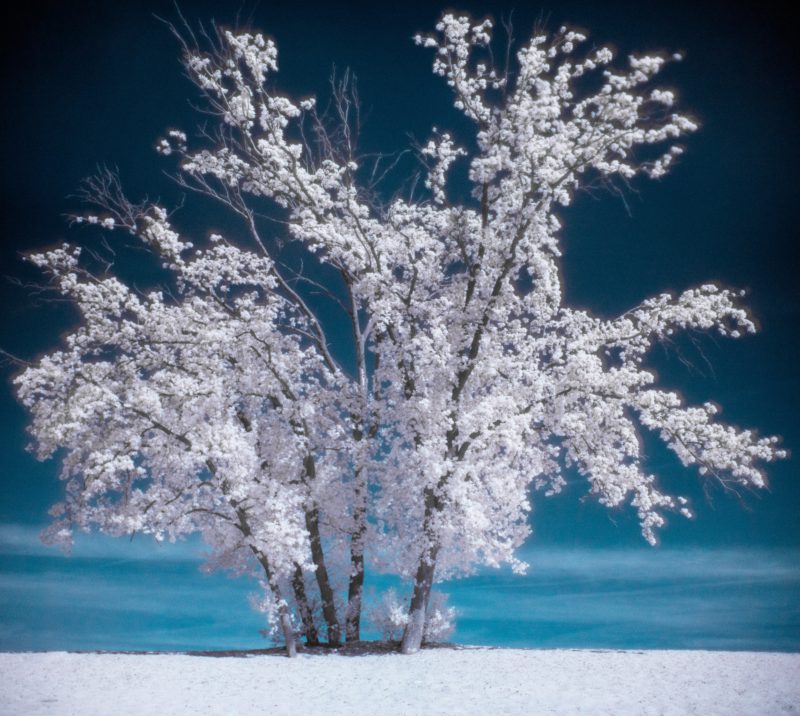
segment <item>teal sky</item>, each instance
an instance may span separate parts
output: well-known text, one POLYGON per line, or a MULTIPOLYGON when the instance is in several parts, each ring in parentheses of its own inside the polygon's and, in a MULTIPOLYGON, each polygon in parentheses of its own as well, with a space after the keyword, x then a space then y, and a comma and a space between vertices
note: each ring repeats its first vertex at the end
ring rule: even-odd
MULTIPOLYGON (((800 383, 795 362, 800 348, 795 174, 798 160, 795 44, 784 33, 786 18, 725 3, 583 3, 517 4, 513 17, 516 37, 524 40, 537 19, 555 28, 566 22, 587 28, 596 43, 613 43, 623 54, 654 49, 681 50, 687 59, 669 70, 664 82, 679 89, 680 105, 702 123, 677 169, 662 181, 637 183, 624 195, 583 195, 564 213, 564 277, 568 302, 608 315, 622 312, 654 292, 683 289, 711 279, 746 289, 761 332, 741 341, 702 339, 655 351, 651 362, 664 383, 695 401, 716 400, 726 420, 780 436, 796 456, 800 442, 800 383)), ((770 490, 735 498, 701 482, 656 443, 647 441, 651 466, 669 488, 691 496, 697 519, 672 518, 657 549, 646 548, 630 510, 609 511, 583 498, 584 482, 574 478, 556 499, 536 499, 528 558, 540 567, 526 579, 490 574, 454 584, 451 598, 462 613, 456 640, 509 645, 752 648, 798 649, 800 491, 795 457, 769 467, 770 490), (510 609, 515 614, 516 626, 502 621, 510 609)), ((2 120, 4 228, 0 248, 0 273, 22 283, 37 279, 18 254, 71 238, 62 215, 80 208, 71 194, 99 162, 117 166, 131 195, 179 199, 152 147, 168 127, 195 125, 173 38, 152 14, 175 18, 171 1, 96 3, 81 0, 44 11, 36 5, 23 10, 2 48, 7 107, 2 120)), ((38 464, 25 450, 25 416, 12 397, 9 366, 4 366, 0 397, 0 648, 151 648, 260 645, 258 616, 247 607, 247 581, 199 573, 198 544, 159 547, 88 538, 70 560, 37 544, 35 536, 60 493, 56 463, 38 464)), ((357 73, 366 117, 364 151, 393 151, 406 147, 408 133, 425 140, 432 125, 464 132, 441 79, 431 76, 429 53, 413 46, 411 35, 431 28, 446 4, 407 2, 396 9, 347 3, 243 3, 239 19, 274 36, 280 51, 279 86, 292 94, 324 94, 332 63, 357 73)), ((26 287, 4 280, 0 285, 0 348, 30 359, 53 347, 74 320, 66 306, 40 304, 26 287)), ((180 2, 186 18, 233 23, 238 3, 180 2)), ((508 16, 513 2, 464 3, 458 5, 479 16, 508 16)), ((184 213, 181 221, 205 231, 217 218, 199 210, 184 213)))

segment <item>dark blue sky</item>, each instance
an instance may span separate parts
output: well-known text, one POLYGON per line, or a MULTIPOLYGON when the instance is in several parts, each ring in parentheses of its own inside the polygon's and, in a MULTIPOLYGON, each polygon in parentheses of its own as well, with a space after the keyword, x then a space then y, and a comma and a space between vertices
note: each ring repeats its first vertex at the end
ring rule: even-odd
MULTIPOLYGON (((800 382, 796 368, 800 345, 796 172, 799 165, 796 42, 790 42, 787 19, 756 3, 745 9, 730 3, 624 3, 566 2, 535 5, 517 2, 513 17, 516 38, 525 40, 537 19, 555 28, 567 22, 588 29, 593 42, 616 45, 622 55, 654 49, 684 52, 685 61, 668 69, 664 82, 678 89, 681 107, 700 119, 701 130, 687 140, 681 164, 661 182, 637 182, 625 197, 583 195, 563 213, 566 293, 570 302, 610 316, 659 291, 683 289, 711 279, 750 290, 749 301, 762 331, 741 341, 701 340, 702 355, 689 343, 677 345, 697 368, 688 371, 674 350, 655 350, 652 363, 665 383, 695 400, 718 400, 728 421, 784 436, 785 446, 800 456, 800 382)), ((176 189, 160 172, 171 167, 153 152, 154 143, 171 125, 191 129, 198 119, 188 104, 193 92, 177 63, 178 49, 170 33, 152 14, 176 18, 171 2, 28 3, 4 28, 1 186, 3 229, 0 245, 0 273, 25 281, 37 278, 19 259, 19 253, 77 236, 68 231, 62 215, 81 208, 70 195, 99 162, 118 166, 130 195, 179 199, 176 189)), ((431 29, 445 4, 405 2, 392 9, 376 4, 263 2, 241 4, 240 23, 266 31, 279 42, 279 86, 288 93, 324 95, 332 64, 356 71, 366 118, 361 148, 367 151, 404 149, 408 134, 424 140, 433 124, 463 134, 464 127, 441 80, 430 73, 431 54, 412 44, 411 35, 431 29)), ((673 519, 662 535, 664 547, 800 546, 800 493, 796 457, 769 467, 770 491, 743 495, 743 503, 712 489, 710 501, 705 498, 700 481, 652 443, 652 466, 670 487, 694 498, 697 520, 673 519)), ((38 465, 25 451, 24 414, 13 400, 6 366, 0 384, 0 525, 43 525, 47 508, 61 495, 54 464, 38 465)), ((586 487, 576 480, 558 499, 536 501, 534 546, 641 546, 635 519, 625 510, 611 514, 593 503, 580 501, 586 487)), ((0 283, 0 347, 29 359, 54 346, 73 318, 66 306, 35 304, 30 291, 5 280, 0 283)), ((238 3, 181 2, 186 18, 234 23, 238 3)), ((455 7, 480 15, 507 16, 514 2, 463 3, 455 7)), ((202 226, 208 215, 184 212, 186 226, 202 226)))

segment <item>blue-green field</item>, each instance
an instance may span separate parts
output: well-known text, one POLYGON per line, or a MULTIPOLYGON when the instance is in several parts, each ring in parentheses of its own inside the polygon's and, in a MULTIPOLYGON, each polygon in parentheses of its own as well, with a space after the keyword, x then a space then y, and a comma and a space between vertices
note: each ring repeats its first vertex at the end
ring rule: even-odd
MULTIPOLYGON (((507 571, 491 571, 440 586, 458 611, 457 642, 512 647, 667 648, 800 651, 800 554, 797 550, 763 549, 563 549, 529 547, 522 555, 532 564, 528 576, 516 576, 507 571)), ((258 589, 253 580, 201 572, 201 548, 198 544, 156 545, 142 538, 132 542, 93 537, 80 541, 71 557, 37 543, 34 529, 8 526, 0 530, 0 650, 165 650, 259 648, 269 645, 259 633, 264 619, 250 608, 248 596, 258 589)), ((404 595, 403 586, 388 578, 370 575, 367 586, 373 596, 392 584, 404 595)))

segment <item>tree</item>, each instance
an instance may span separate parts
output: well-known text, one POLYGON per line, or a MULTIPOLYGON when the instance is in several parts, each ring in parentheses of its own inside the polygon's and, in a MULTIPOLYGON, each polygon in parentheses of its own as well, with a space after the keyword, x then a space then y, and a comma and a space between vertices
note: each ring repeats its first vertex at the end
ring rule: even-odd
POLYGON ((645 538, 654 544, 666 509, 690 515, 687 498, 663 493, 647 469, 639 435, 652 431, 689 466, 731 488, 764 486, 762 463, 784 456, 772 439, 716 421, 716 406, 687 407, 677 394, 659 388, 644 361, 650 347, 679 329, 735 336, 755 330, 737 292, 711 284, 653 298, 610 321, 564 305, 559 272, 559 213, 580 187, 664 175, 682 150, 674 141, 697 127, 673 108, 673 93, 649 86, 668 59, 660 56, 630 57, 627 70, 613 70, 609 48, 580 52, 585 36, 564 27, 551 38, 538 34, 516 53, 516 69, 491 65, 491 22, 448 15, 418 43, 435 50, 434 73, 445 78, 475 134, 460 141, 439 131, 418 153, 427 166, 426 195, 381 202, 356 151, 359 102, 349 77, 334 86, 332 120, 310 99, 294 101, 273 91, 270 75, 277 71, 277 47, 261 34, 221 31, 200 43, 179 33, 185 67, 217 125, 199 132, 197 147, 190 147, 185 132, 173 129, 158 147, 161 154, 178 157, 178 185, 218 204, 240 220, 243 234, 230 242, 215 234, 199 249, 178 235, 164 207, 130 203, 110 174, 88 182, 87 195, 100 208, 81 222, 136 234, 164 266, 166 289, 140 295, 113 276, 91 270, 97 259, 66 246, 31 259, 52 276, 58 291, 77 302, 84 322, 58 350, 18 377, 19 396, 33 415, 32 433, 44 458, 63 448, 67 497, 51 534, 66 537, 74 525, 121 533, 143 530, 175 536, 199 530, 228 566, 256 558, 291 652, 290 593, 308 641, 318 638, 304 578, 313 572, 330 643, 339 643, 339 612, 326 554, 347 551, 345 638, 359 639, 366 545, 382 565, 414 581, 402 651, 415 652, 422 642, 433 582, 488 564, 526 568, 513 554, 529 533, 530 487, 552 494, 563 488, 565 468, 577 468, 601 504, 634 506, 645 538), (327 323, 307 287, 324 292, 343 312, 356 361, 349 367, 330 351, 327 323), (321 270, 294 274, 277 259, 276 242, 264 233, 266 210, 321 270), (470 192, 460 199, 447 179, 453 164, 467 160, 470 192))
POLYGON ((382 309, 388 334, 379 380, 392 390, 388 419, 406 448, 395 455, 398 468, 389 479, 388 494, 416 495, 412 506, 395 513, 398 532, 415 545, 416 562, 409 623, 403 638, 403 652, 419 649, 433 578, 469 569, 476 563, 516 562, 512 552, 528 534, 528 486, 553 494, 563 487, 563 467, 575 466, 589 481, 591 493, 609 507, 629 501, 637 511, 645 538, 653 544, 665 508, 690 515, 686 499, 662 493, 645 467, 639 434, 643 428, 658 434, 686 465, 694 464, 725 484, 763 486, 764 478, 756 463, 781 456, 776 440, 713 422, 716 406, 686 407, 677 394, 654 388, 655 376, 642 365, 648 348, 677 329, 708 330, 735 337, 755 330, 735 292, 709 284, 676 296, 660 295, 608 322, 563 305, 559 267, 557 207, 569 205, 573 192, 590 181, 662 176, 682 150, 672 140, 697 128, 689 118, 673 111, 674 93, 647 86, 668 60, 659 56, 630 57, 627 71, 604 70, 614 59, 608 47, 576 55, 586 36, 564 27, 550 39, 540 33, 517 52, 517 72, 500 74, 490 66, 491 22, 445 15, 432 36, 417 36, 417 43, 436 50, 433 69, 454 90, 454 104, 475 126, 475 150, 459 148, 447 133, 435 137, 422 151, 434 161, 428 184, 433 196, 432 206, 397 207, 395 223, 409 239, 389 264, 382 309), (473 204, 449 205, 444 188, 448 167, 462 155, 468 157, 473 204), (641 146, 659 150, 648 160, 638 159, 641 146), (587 76, 602 71, 594 85, 587 76))

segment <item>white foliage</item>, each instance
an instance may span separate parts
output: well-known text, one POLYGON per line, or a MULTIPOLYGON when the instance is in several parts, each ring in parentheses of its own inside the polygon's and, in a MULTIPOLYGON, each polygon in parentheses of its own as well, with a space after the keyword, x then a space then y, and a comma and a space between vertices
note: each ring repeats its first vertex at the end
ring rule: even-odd
POLYGON ((453 607, 447 607, 448 595, 438 591, 432 591, 426 615, 423 638, 425 642, 443 642, 449 640, 455 629, 455 621, 458 611, 453 607))
MULTIPOLYGON (((380 632, 384 640, 396 641, 400 639, 409 621, 408 606, 407 602, 401 599, 394 588, 389 588, 381 595, 381 599, 368 609, 367 617, 373 627, 380 632)), ((448 595, 438 591, 433 591, 430 596, 429 604, 426 614, 424 629, 424 641, 429 642, 440 642, 445 641, 451 636, 455 629, 456 608, 447 606, 448 595)))
MULTIPOLYGON (((586 478, 589 493, 611 508, 627 503, 637 512, 643 536, 652 544, 668 510, 691 515, 685 498, 664 493, 646 467, 640 434, 652 430, 687 465, 730 488, 764 486, 763 463, 785 456, 774 440, 719 422, 714 406, 688 407, 677 394, 659 389, 643 362, 651 346, 678 331, 716 331, 733 339, 756 329, 736 292, 712 284, 647 299, 610 321, 564 305, 560 272, 560 222, 556 214, 587 181, 663 176, 682 151, 676 140, 697 128, 691 118, 673 111, 674 93, 651 85, 669 59, 659 56, 630 57, 621 70, 609 48, 588 49, 585 35, 563 28, 552 37, 535 36, 517 52, 514 74, 499 73, 487 60, 492 24, 446 14, 432 34, 415 40, 435 52, 433 70, 453 89, 455 106, 474 124, 474 142, 437 131, 421 153, 432 165, 426 182, 429 200, 394 199, 379 211, 360 188, 358 159, 349 152, 313 152, 298 139, 298 127, 316 112, 314 99, 296 101, 275 93, 266 79, 277 71, 277 47, 262 35, 222 33, 218 51, 187 51, 184 65, 222 127, 217 142, 190 147, 185 133, 175 128, 157 147, 162 154, 177 156, 184 185, 218 202, 244 220, 249 249, 216 236, 202 250, 180 235, 162 206, 82 218, 83 223, 135 233, 171 274, 176 294, 139 294, 118 279, 91 275, 78 248, 65 246, 30 258, 79 309, 83 321, 64 344, 17 378, 18 394, 32 417, 31 431, 39 458, 61 451, 67 499, 55 509, 54 540, 94 525, 118 535, 142 530, 172 539, 199 530, 221 554, 260 553, 278 578, 287 578, 295 564, 313 572, 308 529, 309 510, 319 510, 331 541, 353 540, 364 528, 386 567, 410 577, 421 564, 435 564, 437 579, 503 563, 525 570, 513 554, 529 534, 530 487, 552 494, 562 490, 564 466, 574 466, 586 478), (329 352, 326 326, 273 260, 272 243, 261 236, 252 198, 267 198, 285 210, 290 235, 341 275, 346 285, 357 371, 350 375, 329 352), (447 175, 455 161, 467 161, 474 199, 460 202, 447 195, 447 175), (598 89, 584 93, 579 79, 595 72, 598 89)), ((453 614, 437 607, 436 630, 445 630, 453 614)), ((387 607, 392 630, 401 627, 399 613, 387 607)))
MULTIPOLYGON (((268 584, 262 583, 261 587, 263 591, 257 594, 250 594, 249 601, 253 610, 264 615, 266 626, 261 632, 262 636, 271 640, 272 642, 280 644, 284 643, 285 638, 280 621, 280 611, 288 606, 285 601, 277 602, 273 593, 268 584)), ((292 626, 297 634, 300 632, 299 626, 293 619, 292 626)))
POLYGON ((381 596, 380 600, 368 608, 366 615, 373 628, 380 631, 383 640, 396 641, 400 639, 409 620, 408 613, 408 604, 399 598, 394 588, 388 588, 381 596))

